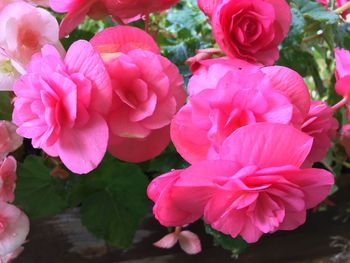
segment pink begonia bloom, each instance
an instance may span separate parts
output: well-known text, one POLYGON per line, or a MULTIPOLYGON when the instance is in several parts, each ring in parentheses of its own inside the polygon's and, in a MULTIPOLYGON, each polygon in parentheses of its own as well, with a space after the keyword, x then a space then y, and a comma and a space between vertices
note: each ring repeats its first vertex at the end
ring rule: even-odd
POLYGON ((0 202, 0 257, 5 257, 9 254, 19 252, 18 250, 25 241, 27 236, 29 232, 29 221, 27 216, 19 209, 15 206, 4 202, 0 202))
POLYGON ((29 61, 34 53, 39 52, 43 45, 48 44, 56 45, 58 47, 62 49, 62 47, 58 39, 58 24, 55 18, 48 11, 41 8, 38 8, 24 2, 15 2, 8 5, 0 12, 0 45, 12 59, 14 59, 22 65, 26 65, 29 61))
POLYGON ((249 61, 262 63, 266 65, 272 65, 279 57, 279 52, 278 47, 289 31, 292 19, 291 9, 285 0, 222 0, 216 7, 212 13, 211 22, 214 36, 221 49, 225 52, 227 56, 243 59, 249 61))
POLYGON ((200 240, 198 236, 192 232, 187 230, 181 231, 181 227, 177 227, 175 231, 166 235, 161 239, 153 244, 155 246, 159 248, 169 249, 175 246, 177 242, 179 242, 181 249, 187 253, 188 254, 192 255, 200 253, 202 249, 201 248, 201 244, 200 240))
POLYGON ((218 5, 224 1, 222 0, 197 0, 198 6, 201 10, 203 13, 209 17, 211 17, 217 5, 218 5))
POLYGON ((15 251, 5 255, 0 255, 0 263, 10 263, 22 253, 24 249, 24 247, 20 247, 15 250, 15 251))
POLYGON ((9 202, 13 202, 15 197, 14 194, 15 185, 16 177, 16 171, 17 167, 16 160, 11 156, 10 156, 1 161, 0 162, 0 201, 9 202))
POLYGON ((0 162, 5 157, 11 152, 13 152, 19 148, 22 144, 23 142, 23 138, 19 136, 16 132, 17 127, 15 125, 8 121, 0 121, 0 162))
POLYGON ((350 158, 350 124, 347 124, 342 127, 341 132, 340 142, 343 146, 349 158, 350 158))
POLYGON ((18 127, 17 132, 23 137, 32 139, 32 143, 35 148, 41 148, 49 155, 55 157, 59 156, 64 164, 72 171, 80 174, 87 173, 96 168, 102 159, 106 151, 108 140, 108 128, 105 118, 110 109, 112 92, 109 77, 101 58, 88 41, 81 40, 72 44, 63 60, 58 52, 53 46, 47 45, 42 48, 41 52, 34 55, 27 68, 27 74, 23 75, 15 84, 14 91, 16 96, 14 105, 13 120, 18 127))
POLYGON ((126 23, 134 21, 139 19, 143 16, 153 12, 161 11, 169 8, 179 2, 179 0, 102 0, 50 0, 50 7, 55 11, 61 13, 67 13, 60 26, 60 36, 61 38, 67 35, 79 25, 87 15, 96 20, 101 19, 110 14, 118 21, 121 20, 126 23))
POLYGON ((115 157, 128 162, 142 162, 153 158, 161 153, 169 143, 170 139, 169 125, 174 115, 185 102, 186 96, 183 86, 183 80, 176 66, 167 59, 161 56, 158 48, 152 37, 142 30, 133 27, 123 26, 109 28, 98 33, 91 41, 96 50, 98 50, 103 58, 111 79, 113 92, 113 103, 108 119, 110 131, 109 151, 115 157))
POLYGON ((338 122, 333 116, 333 111, 325 102, 321 101, 312 101, 309 113, 302 126, 302 131, 307 134, 313 137, 313 145, 308 157, 306 161, 311 166, 314 162, 321 161, 325 156, 327 152, 331 145, 331 140, 336 136, 336 132, 338 128, 338 122))
MULTIPOLYGON (((204 220, 215 229, 234 238, 240 235, 249 243, 255 242, 265 233, 272 233, 278 230, 293 230, 305 222, 307 209, 315 207, 327 196, 334 182, 333 175, 326 170, 312 168, 304 169, 300 168, 310 152, 312 145, 312 138, 290 125, 270 123, 257 123, 237 129, 230 137, 226 139, 220 152, 221 160, 209 160, 197 163, 186 169, 172 172, 172 179, 161 176, 152 181, 148 193, 151 199, 156 201, 155 207, 163 207, 165 211, 156 214, 160 223, 168 227, 170 222, 173 226, 179 226, 191 223, 200 218, 204 213, 204 220), (166 180, 171 186, 165 184, 166 180), (174 220, 168 219, 173 216, 174 220)), ((159 208, 153 211, 158 212, 159 208)))
POLYGON ((0 52, 0 91, 11 91, 13 88, 14 83, 20 76, 19 72, 16 69, 12 63, 12 60, 8 57, 0 52))
POLYGON ((350 51, 338 48, 334 49, 336 64, 335 74, 336 78, 336 82, 335 89, 340 96, 347 97, 349 101, 350 99, 350 51))
POLYGON ((257 67, 246 67, 240 70, 229 70, 228 64, 214 64, 207 70, 193 76, 194 80, 190 80, 188 89, 191 94, 189 101, 176 115, 171 124, 171 138, 177 150, 184 159, 191 163, 210 158, 216 158, 222 143, 227 137, 239 127, 258 122, 290 123, 296 126, 300 126, 307 115, 310 102, 308 90, 301 76, 288 68, 280 67, 268 67, 261 70, 257 67), (205 81, 209 83, 210 87, 206 86, 205 81), (205 89, 200 91, 201 87, 205 89))

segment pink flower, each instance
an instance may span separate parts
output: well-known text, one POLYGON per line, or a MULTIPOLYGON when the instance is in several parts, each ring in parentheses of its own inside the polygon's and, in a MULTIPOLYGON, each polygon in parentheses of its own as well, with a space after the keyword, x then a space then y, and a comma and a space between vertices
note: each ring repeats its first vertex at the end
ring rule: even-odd
POLYGON ((335 55, 336 65, 335 73, 336 77, 336 82, 335 89, 337 93, 341 96, 346 97, 349 101, 350 89, 350 52, 347 50, 336 48, 334 51, 335 55))
POLYGON ((184 251, 188 254, 192 255, 197 254, 201 252, 201 245, 200 240, 198 236, 192 232, 187 230, 181 231, 182 227, 177 227, 173 233, 168 234, 158 241, 154 243, 154 246, 161 248, 169 249, 175 246, 178 241, 183 251, 184 251))
POLYGON ((128 162, 141 162, 153 158, 161 153, 168 144, 170 140, 169 127, 171 120, 180 107, 184 104, 186 96, 183 86, 183 81, 176 66, 159 54, 159 49, 151 36, 139 29, 126 26, 119 26, 107 29, 97 34, 91 41, 95 48, 101 53, 110 76, 113 90, 113 101, 111 110, 108 117, 110 132, 109 150, 113 156, 128 162))
POLYGON ((162 11, 168 9, 179 2, 179 0, 121 0, 117 1, 113 0, 106 0, 107 5, 109 11, 113 16, 128 22, 139 19, 141 17, 150 13, 162 11))
POLYGON ((344 148, 349 158, 350 158, 350 124, 347 124, 342 127, 342 128, 340 141, 344 148))
MULTIPOLYGON (((164 195, 168 198, 156 198, 156 206, 163 207, 167 210, 157 216, 161 224, 166 225, 173 223, 178 226, 190 223, 198 219, 204 214, 204 220, 215 229, 234 238, 240 235, 249 243, 255 242, 265 233, 272 233, 278 230, 293 230, 305 222, 307 209, 314 207, 320 203, 328 194, 334 181, 332 174, 325 170, 312 168, 306 169, 300 168, 310 152, 312 145, 312 138, 289 125, 270 123, 258 123, 239 128, 232 135, 226 139, 220 152, 220 160, 210 160, 197 163, 185 170, 174 172, 178 174, 176 180, 170 187, 163 185, 164 176, 157 177, 151 184, 152 187, 158 187, 159 196, 164 195), (186 217, 178 216, 178 210, 183 214, 188 213, 186 217), (169 220, 171 216, 175 217, 173 221, 169 220)), ((154 188, 152 192, 157 192, 154 188)))
POLYGON ((60 38, 64 37, 73 31, 84 19, 88 14, 92 18, 98 20, 103 18, 108 15, 105 0, 49 0, 50 7, 55 11, 59 13, 68 13, 63 19, 60 25, 60 30, 59 34, 60 38))
POLYGON ((228 56, 242 59, 254 62, 259 62, 267 65, 271 65, 278 59, 279 55, 278 46, 288 33, 292 19, 290 8, 285 0, 223 0, 216 7, 212 13, 211 22, 215 38, 219 46, 228 56))
POLYGON ((15 197, 14 198, 14 193, 16 177, 16 167, 17 169, 16 160, 11 156, 4 159, 4 160, 0 162, 0 201, 9 202, 13 202, 15 197))
POLYGON ((257 67, 247 67, 240 70, 234 70, 227 60, 225 64, 214 64, 191 79, 188 88, 191 94, 187 104, 176 115, 171 124, 171 138, 177 150, 184 159, 191 163, 210 158, 216 158, 224 140, 240 127, 258 122, 269 122, 291 124, 299 127, 307 115, 310 101, 307 88, 301 76, 289 69, 282 67, 268 67, 261 70, 257 67))
POLYGON ((139 19, 143 16, 153 12, 163 11, 169 8, 179 2, 179 0, 102 0, 50 0, 50 7, 55 11, 61 13, 67 13, 60 26, 60 36, 61 38, 67 35, 77 27, 83 20, 86 15, 87 15, 96 20, 101 19, 110 14, 118 21, 121 20, 126 23, 134 21, 139 19))
POLYGON ((20 252, 18 250, 25 241, 27 236, 29 232, 29 221, 26 215, 14 205, 8 204, 4 202, 0 202, 0 258, 5 257, 12 253, 20 252))
POLYGON ((223 0, 197 0, 198 6, 203 12, 203 13, 209 17, 211 17, 213 12, 215 11, 216 6, 223 2, 223 0))
POLYGON ((19 136, 16 132, 17 127, 13 124, 11 122, 5 121, 0 121, 0 162, 11 152, 13 152, 19 148, 22 144, 23 142, 23 138, 19 136))
POLYGON ((10 57, 25 66, 28 63, 32 55, 37 52, 46 44, 52 44, 62 48, 58 40, 58 25, 56 19, 47 11, 43 9, 35 7, 27 3, 20 1, 22 2, 15 2, 6 6, 0 13, 0 45, 10 57))
POLYGON ((333 116, 333 111, 325 102, 321 101, 312 101, 309 113, 302 126, 302 131, 307 134, 314 138, 313 142, 313 146, 307 159, 307 163, 312 165, 314 162, 321 161, 325 156, 327 152, 331 145, 331 139, 336 136, 336 132, 338 128, 338 122, 333 116))
POLYGON ((35 148, 41 148, 48 154, 55 157, 59 156, 64 164, 72 171, 76 173, 87 173, 96 167, 102 159, 106 151, 108 139, 108 127, 104 116, 108 113, 111 103, 111 91, 110 80, 101 58, 95 51, 89 42, 83 41, 78 41, 72 44, 63 60, 53 46, 47 45, 37 54, 33 57, 27 69, 27 73, 15 84, 14 91, 16 95, 13 116, 14 123, 18 126, 17 133, 24 137, 32 139, 32 143, 35 148))

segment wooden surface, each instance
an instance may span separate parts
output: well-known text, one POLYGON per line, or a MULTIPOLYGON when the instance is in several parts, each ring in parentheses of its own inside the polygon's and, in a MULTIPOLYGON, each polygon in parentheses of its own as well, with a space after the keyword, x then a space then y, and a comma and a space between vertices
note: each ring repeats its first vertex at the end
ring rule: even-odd
POLYGON ((107 247, 104 242, 93 237, 81 226, 79 219, 79 209, 73 209, 64 214, 44 220, 32 222, 29 238, 30 242, 26 244, 24 252, 14 263, 113 263, 117 262, 126 263, 185 263, 199 262, 203 263, 210 262, 220 263, 233 262, 239 263, 308 262, 317 262, 321 263, 332 262, 350 262, 350 220, 344 223, 339 219, 334 221, 334 217, 338 217, 343 214, 339 208, 328 212, 315 214, 310 213, 306 224, 295 231, 287 232, 279 232, 275 234, 266 236, 258 243, 251 246, 237 259, 233 259, 227 251, 213 246, 211 238, 204 233, 203 226, 199 223, 191 226, 191 230, 200 235, 203 247, 203 252, 195 256, 189 256, 185 254, 177 247, 170 250, 163 250, 153 247, 152 244, 166 234, 166 229, 161 227, 151 216, 145 219, 141 228, 137 233, 132 248, 127 251, 123 251, 107 247), (337 237, 337 241, 332 244, 332 237, 337 237))

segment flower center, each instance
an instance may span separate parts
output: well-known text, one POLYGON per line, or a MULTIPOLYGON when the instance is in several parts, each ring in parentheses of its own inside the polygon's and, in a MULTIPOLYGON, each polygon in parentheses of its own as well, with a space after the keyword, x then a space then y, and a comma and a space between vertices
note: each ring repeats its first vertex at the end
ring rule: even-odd
POLYGON ((22 44, 22 45, 31 49, 37 49, 39 46, 38 36, 37 32, 34 31, 26 27, 24 29, 23 27, 19 29, 18 38, 18 42, 22 44))

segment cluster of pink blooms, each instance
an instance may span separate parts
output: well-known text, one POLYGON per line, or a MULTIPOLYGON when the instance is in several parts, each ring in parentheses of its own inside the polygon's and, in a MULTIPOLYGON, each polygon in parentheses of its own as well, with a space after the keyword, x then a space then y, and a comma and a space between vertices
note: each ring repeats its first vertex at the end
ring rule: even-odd
MULTIPOLYGON (((306 221, 306 209, 314 208, 327 197, 334 182, 333 174, 323 169, 312 168, 313 164, 323 159, 337 134, 338 122, 333 116, 334 111, 350 102, 348 98, 350 94, 350 52, 336 48, 337 78, 336 92, 345 98, 332 107, 321 101, 311 101, 309 92, 301 76, 289 68, 278 66, 271 66, 278 58, 278 45, 288 33, 291 21, 290 9, 285 0, 218 0, 206 1, 198 0, 200 8, 209 17, 216 41, 227 57, 201 60, 202 55, 189 60, 193 64, 191 68, 193 74, 188 85, 189 98, 186 105, 182 107, 171 122, 171 138, 179 154, 191 164, 189 168, 171 171, 154 179, 148 187, 148 197, 155 202, 153 211, 157 220, 163 225, 169 227, 179 227, 192 223, 201 218, 213 228, 234 238, 239 235, 248 243, 256 242, 263 234, 272 233, 278 230, 294 230, 306 221)), ((343 144, 350 144, 350 128, 344 125, 342 138, 343 144)), ((165 247, 169 240, 160 241, 165 247)))
POLYGON ((10 122, 4 121, 0 121, 0 263, 8 263, 19 254, 23 251, 22 245, 25 241, 29 231, 29 221, 27 216, 18 208, 12 204, 10 204, 15 200, 14 193, 16 178, 16 161, 12 156, 8 156, 9 153, 14 151, 22 145, 22 138, 16 134, 16 126, 10 122))
MULTIPOLYGON (((165 226, 178 228, 155 244, 160 247, 172 247, 178 240, 185 251, 192 254, 201 251, 198 237, 188 231, 181 231, 181 227, 202 218, 216 230, 234 237, 241 236, 248 242, 255 242, 264 234, 282 230, 293 230, 305 222, 307 209, 315 207, 327 197, 334 182, 333 175, 325 170, 310 167, 324 158, 333 138, 337 136, 338 123, 333 116, 335 110, 350 103, 350 52, 336 48, 337 78, 336 92, 345 98, 332 108, 322 101, 311 101, 308 89, 300 75, 287 67, 272 66, 279 56, 278 46, 288 33, 292 18, 290 8, 285 0, 198 0, 199 6, 208 17, 217 43, 226 56, 213 59, 191 59, 196 64, 191 67, 193 75, 189 82, 187 104, 182 78, 176 66, 161 54, 158 46, 151 36, 141 29, 123 25, 108 28, 96 34, 89 42, 84 40, 76 41, 65 52, 58 38, 68 35, 87 15, 94 19, 101 19, 110 14, 118 23, 126 23, 147 16, 152 12, 166 10, 179 0, 69 0, 27 1, 14 0, 0 3, 0 89, 15 91, 13 121, 18 127, 16 132, 21 136, 32 140, 32 145, 53 157, 59 157, 68 169, 79 174, 88 173, 99 165, 107 151, 117 158, 129 162, 141 162, 154 158, 162 152, 172 140, 178 152, 190 165, 188 169, 175 170, 154 179, 148 188, 148 195, 155 203, 153 210, 158 221, 165 226), (56 12, 67 13, 60 26, 50 12, 37 5, 49 6, 56 12)), ((12 205, 16 163, 8 154, 20 146, 21 140, 14 132, 14 126, 4 122, 0 126, 0 207, 0 256, 10 258, 17 254, 28 232, 28 220, 24 214, 12 205)), ((350 148, 350 127, 344 125, 341 142, 350 148)))

